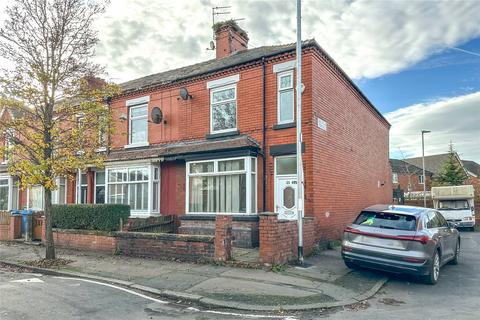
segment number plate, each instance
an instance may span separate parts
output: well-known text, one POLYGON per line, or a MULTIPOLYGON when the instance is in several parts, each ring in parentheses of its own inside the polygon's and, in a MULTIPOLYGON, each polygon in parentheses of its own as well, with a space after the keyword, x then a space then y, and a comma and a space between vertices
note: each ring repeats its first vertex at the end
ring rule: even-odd
POLYGON ((381 238, 360 235, 355 239, 355 243, 356 242, 368 245, 381 247, 390 248, 401 249, 405 249, 405 246, 403 242, 398 240, 381 238))

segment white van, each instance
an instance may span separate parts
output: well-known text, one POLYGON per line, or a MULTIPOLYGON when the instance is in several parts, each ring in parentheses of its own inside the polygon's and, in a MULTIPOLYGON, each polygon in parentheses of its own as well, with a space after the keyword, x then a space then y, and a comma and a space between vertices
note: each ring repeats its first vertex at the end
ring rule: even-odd
POLYGON ((473 230, 475 226, 474 193, 474 189, 472 185, 463 185, 459 186, 432 187, 432 197, 434 205, 434 208, 441 212, 447 221, 455 223, 460 227, 465 227, 470 228, 473 230))

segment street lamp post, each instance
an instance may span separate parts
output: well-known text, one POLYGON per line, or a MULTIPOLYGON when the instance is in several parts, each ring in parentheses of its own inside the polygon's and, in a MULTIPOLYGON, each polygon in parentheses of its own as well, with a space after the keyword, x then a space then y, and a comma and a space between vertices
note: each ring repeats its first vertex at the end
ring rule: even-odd
POLYGON ((423 179, 423 189, 424 207, 427 207, 426 202, 426 187, 425 168, 425 163, 424 138, 424 134, 432 132, 428 130, 423 130, 421 131, 422 137, 422 167, 423 175, 422 173, 423 179))

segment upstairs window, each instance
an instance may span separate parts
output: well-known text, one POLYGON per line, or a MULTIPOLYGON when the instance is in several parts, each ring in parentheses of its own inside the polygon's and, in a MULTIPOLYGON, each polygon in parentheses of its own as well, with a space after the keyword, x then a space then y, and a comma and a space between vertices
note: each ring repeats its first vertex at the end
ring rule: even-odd
POLYGON ((278 104, 278 124, 290 123, 294 122, 294 98, 293 75, 293 71, 286 71, 288 72, 279 73, 277 77, 277 84, 278 94, 277 98, 278 104))
POLYGON ((423 175, 419 175, 418 177, 419 181, 419 184, 424 184, 424 176, 423 175))
POLYGON ((148 135, 148 108, 146 104, 129 108, 129 144, 133 145, 138 144, 146 143, 148 135))
POLYGON ((392 183, 393 183, 397 184, 398 182, 398 173, 392 173, 392 183))
POLYGON ((236 130, 237 126, 237 103, 236 99, 237 91, 236 85, 231 85, 212 89, 210 99, 211 103, 211 108, 210 112, 211 116, 211 133, 218 133, 232 131, 236 130))

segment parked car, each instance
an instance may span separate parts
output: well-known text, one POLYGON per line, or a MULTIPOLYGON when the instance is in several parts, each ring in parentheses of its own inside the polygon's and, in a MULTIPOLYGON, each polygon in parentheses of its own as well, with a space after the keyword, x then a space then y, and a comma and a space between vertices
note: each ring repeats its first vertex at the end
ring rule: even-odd
POLYGON ((441 267, 447 263, 458 264, 460 252, 461 239, 455 225, 446 221, 438 210, 420 207, 393 205, 375 205, 362 210, 354 222, 345 228, 342 243, 342 256, 347 267, 351 268, 362 267, 377 269, 389 272, 413 274, 421 276, 426 283, 437 284, 441 267))

